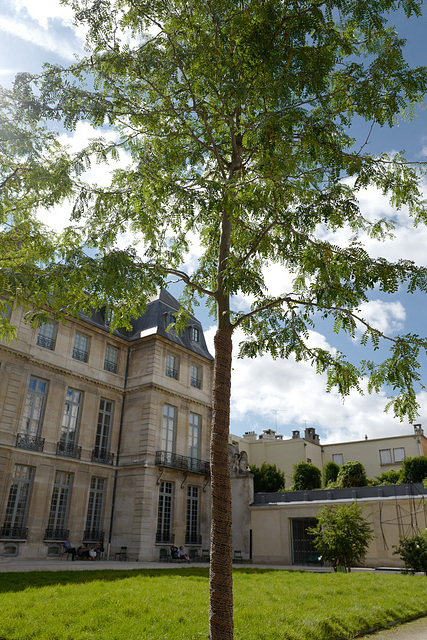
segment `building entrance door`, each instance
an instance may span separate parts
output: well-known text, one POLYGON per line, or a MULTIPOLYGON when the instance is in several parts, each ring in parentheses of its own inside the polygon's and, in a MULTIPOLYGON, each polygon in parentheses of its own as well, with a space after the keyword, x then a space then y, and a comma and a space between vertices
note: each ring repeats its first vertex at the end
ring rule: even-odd
POLYGON ((313 539, 307 532, 307 528, 316 526, 317 521, 315 518, 299 518, 291 520, 292 526, 292 564, 297 565, 306 565, 309 556, 317 553, 317 552, 313 544, 313 539))

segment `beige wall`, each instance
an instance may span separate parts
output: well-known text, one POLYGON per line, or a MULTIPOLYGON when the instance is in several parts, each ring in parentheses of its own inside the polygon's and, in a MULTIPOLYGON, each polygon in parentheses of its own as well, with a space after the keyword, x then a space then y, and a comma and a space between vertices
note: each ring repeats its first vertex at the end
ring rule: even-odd
MULTIPOLYGON (((393 554, 393 546, 398 544, 400 535, 414 535, 415 528, 424 529, 427 525, 427 515, 423 496, 412 497, 357 500, 358 504, 364 506, 363 514, 367 521, 371 523, 375 536, 369 547, 364 564, 370 567, 400 567, 404 565, 399 557, 393 554)), ((253 544, 253 562, 263 564, 275 564, 292 565, 292 555, 291 524, 293 519, 316 517, 319 510, 325 505, 343 504, 344 501, 337 500, 332 502, 301 502, 250 506, 253 544)))
POLYGON ((374 478, 391 469, 399 470, 402 462, 394 460, 402 448, 406 457, 426 455, 427 449, 427 438, 421 434, 414 433, 408 435, 333 444, 316 443, 305 438, 279 439, 263 437, 259 440, 255 434, 249 434, 242 437, 231 435, 229 440, 248 453, 249 463, 261 466, 263 462, 274 464, 285 473, 286 487, 290 488, 292 484, 292 477, 294 465, 302 461, 309 461, 322 470, 326 462, 333 460, 333 455, 342 454, 343 462, 354 461, 358 460, 364 465, 368 478, 374 478), (389 450, 392 462, 387 464, 381 462, 380 450, 389 450))

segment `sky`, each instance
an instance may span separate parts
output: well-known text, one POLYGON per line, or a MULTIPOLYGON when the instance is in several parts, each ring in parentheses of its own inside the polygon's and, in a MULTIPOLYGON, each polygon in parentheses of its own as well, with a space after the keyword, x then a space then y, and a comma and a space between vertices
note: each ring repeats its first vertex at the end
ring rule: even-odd
MULTIPOLYGON (((412 433, 413 429, 407 420, 401 422, 383 410, 387 402, 387 392, 374 395, 353 393, 344 400, 335 392, 327 393, 325 377, 319 375, 306 363, 295 363, 293 359, 273 361, 268 355, 251 361, 234 358, 232 379, 231 432, 239 436, 248 430, 261 433, 263 429, 274 429, 285 437, 291 437, 292 430, 314 426, 323 443, 382 437, 412 433)), ((0 0, 0 84, 9 87, 16 73, 24 71, 35 73, 40 72, 44 61, 67 65, 83 52, 83 34, 73 27, 71 10, 56 0, 0 0)), ((374 291, 369 302, 363 309, 364 316, 374 321, 376 326, 391 336, 411 332, 427 336, 427 306, 425 295, 404 296, 401 291, 387 298, 374 291)), ((401 121, 393 129, 375 128, 370 143, 370 152, 405 150, 409 161, 427 160, 427 105, 420 105, 413 121, 401 121)), ((366 249, 374 255, 394 260, 407 258, 427 267, 427 228, 421 227, 415 229, 404 210, 397 214, 397 225, 394 241, 381 244, 362 237, 366 249)), ((407 22, 400 13, 392 14, 391 20, 401 36, 407 39, 406 58, 411 64, 427 64, 425 37, 427 30, 427 10, 422 18, 407 22)), ((340 349, 357 361, 370 355, 352 339, 334 334, 330 325, 318 326, 309 337, 314 345, 340 349)), ((368 218, 379 216, 395 217, 396 213, 381 195, 372 188, 361 194, 360 207, 368 218)), ((267 279, 272 293, 284 291, 288 275, 275 266, 268 268, 267 279)), ((76 149, 94 133, 86 123, 79 123, 74 133, 62 138, 76 149)), ((201 306, 196 314, 203 324, 208 345, 213 354, 214 321, 201 306)), ((63 209, 43 215, 44 222, 59 227, 66 223, 67 211, 63 209)), ((418 421, 427 430, 427 391, 420 390, 419 397, 421 408, 418 421)), ((100 184, 107 178, 102 167, 94 167, 91 177, 100 184)), ((334 240, 345 245, 348 236, 344 230, 334 240)), ((188 261, 189 268, 198 256, 196 246, 188 261)), ((427 383, 427 363, 423 363, 423 382, 427 383)), ((249 301, 243 299, 238 301, 242 309, 248 308, 249 301)), ((170 291, 175 295, 180 292, 175 286, 170 291)), ((240 341, 237 334, 235 344, 240 341)))

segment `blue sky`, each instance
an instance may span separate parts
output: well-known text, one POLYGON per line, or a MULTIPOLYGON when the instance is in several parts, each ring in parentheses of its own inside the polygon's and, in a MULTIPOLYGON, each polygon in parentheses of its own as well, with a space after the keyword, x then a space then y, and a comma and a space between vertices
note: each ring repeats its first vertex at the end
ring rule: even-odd
MULTIPOLYGON (((373 396, 353 394, 344 401, 335 393, 325 393, 325 380, 304 363, 296 364, 293 360, 273 362, 269 356, 250 361, 235 360, 233 370, 231 432, 238 434, 251 430, 259 432, 266 428, 275 428, 286 437, 290 437, 292 430, 314 425, 323 442, 343 441, 387 436, 413 432, 407 421, 401 423, 383 412, 387 399, 386 393, 373 396)), ((37 73, 45 61, 67 64, 73 61, 75 55, 83 52, 83 35, 73 28, 71 11, 56 0, 2 0, 0 7, 0 83, 9 86, 16 72, 26 71, 37 73)), ((427 336, 427 305, 424 295, 403 296, 400 292, 390 299, 374 292, 364 313, 389 335, 412 332, 427 336)), ((413 121, 401 121, 392 129, 376 127, 370 140, 369 150, 373 152, 406 150, 408 160, 419 161, 427 158, 427 108, 421 104, 413 121)), ((398 214, 395 241, 380 245, 365 238, 365 245, 372 253, 392 259, 409 258, 427 267, 427 228, 414 229, 404 211, 398 214)), ((427 64, 426 46, 427 16, 407 22, 399 12, 390 17, 401 36, 407 39, 406 58, 412 64, 427 64)), ((328 326, 319 326, 311 337, 313 343, 338 348, 356 359, 367 357, 365 351, 349 338, 333 334, 328 326)), ((361 207, 368 217, 385 215, 396 219, 396 214, 380 194, 371 189, 361 196, 361 207)), ((76 149, 94 133, 87 125, 81 122, 72 136, 64 136, 64 140, 76 149)), ((267 275, 272 290, 282 290, 288 274, 272 266, 267 275)), ((42 217, 48 224, 59 225, 67 219, 66 207, 54 212, 43 212, 42 217)), ((204 326, 208 342, 211 346, 215 327, 203 308, 197 314, 204 326)), ((427 428, 427 393, 421 391, 419 397, 421 404, 420 421, 427 428)), ((106 178, 102 169, 94 168, 92 178, 100 182, 106 178)), ((368 127, 358 125, 353 131, 360 138, 368 127)), ((188 261, 189 267, 197 257, 197 246, 188 261)), ((344 244, 346 239, 344 231, 338 238, 344 244)), ((248 302, 243 299, 239 301, 243 309, 248 302)), ((171 293, 177 292, 177 287, 171 287, 171 293)))

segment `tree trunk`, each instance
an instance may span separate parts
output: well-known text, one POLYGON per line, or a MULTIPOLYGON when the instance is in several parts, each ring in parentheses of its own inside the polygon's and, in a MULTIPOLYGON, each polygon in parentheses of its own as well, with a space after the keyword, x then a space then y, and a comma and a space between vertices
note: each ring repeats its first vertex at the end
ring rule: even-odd
POLYGON ((215 360, 213 398, 213 410, 211 440, 211 476, 212 498, 211 552, 210 575, 210 601, 209 612, 210 640, 233 640, 233 603, 232 580, 232 531, 231 488, 228 447, 231 385, 232 330, 219 328, 215 336, 215 360))

